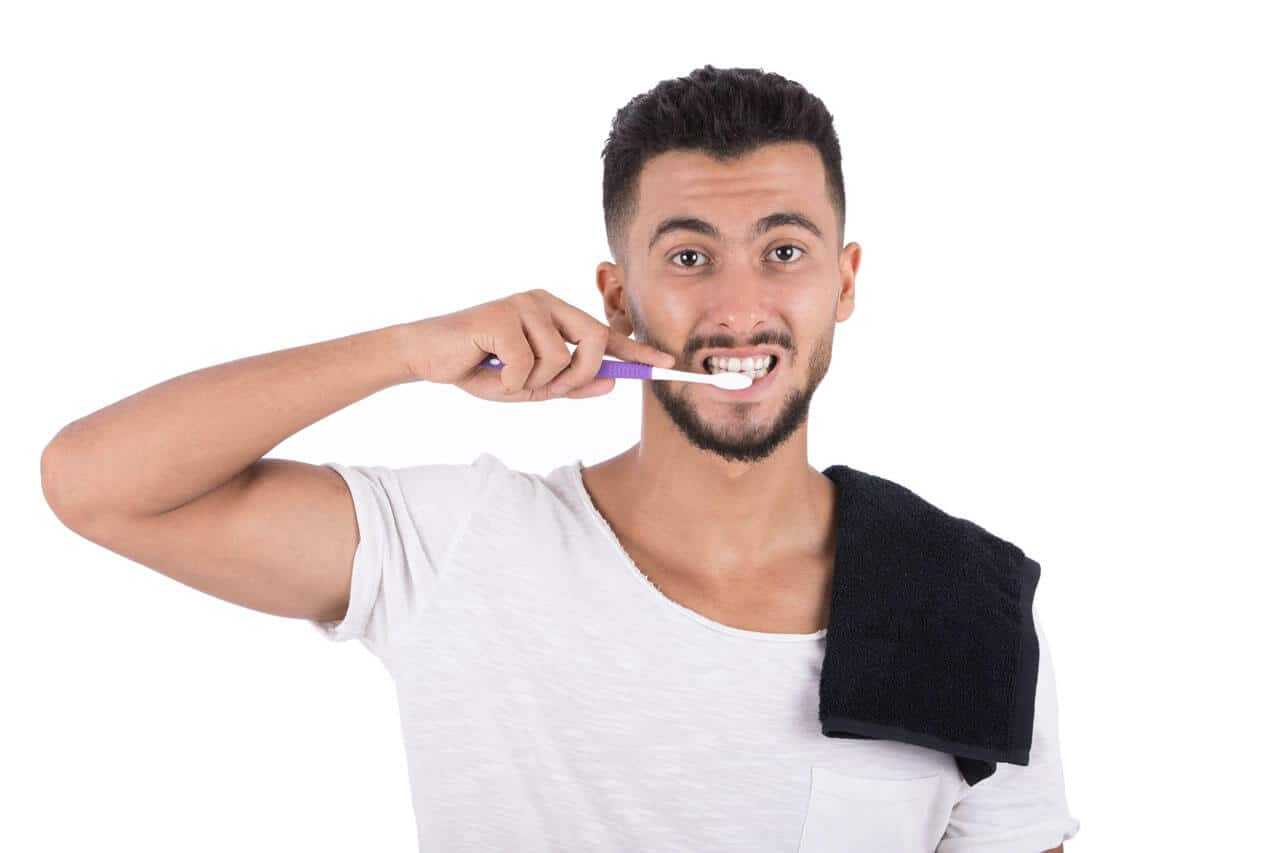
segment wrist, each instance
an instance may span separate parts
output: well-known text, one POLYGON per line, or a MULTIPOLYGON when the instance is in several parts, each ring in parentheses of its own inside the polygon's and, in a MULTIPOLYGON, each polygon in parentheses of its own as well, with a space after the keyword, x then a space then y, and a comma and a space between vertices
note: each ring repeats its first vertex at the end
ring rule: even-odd
POLYGON ((419 381, 424 377, 419 376, 415 364, 414 354, 418 351, 416 327, 414 323, 400 323, 388 327, 384 330, 387 334, 397 367, 397 384, 419 381))

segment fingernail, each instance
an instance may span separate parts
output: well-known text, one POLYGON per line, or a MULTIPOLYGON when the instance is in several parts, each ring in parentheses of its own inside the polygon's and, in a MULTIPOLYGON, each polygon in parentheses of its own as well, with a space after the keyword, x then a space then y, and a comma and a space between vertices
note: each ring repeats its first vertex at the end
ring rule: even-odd
POLYGON ((549 393, 554 396, 559 396, 565 393, 569 390, 569 386, 567 384, 559 383, 554 383, 548 387, 549 393))

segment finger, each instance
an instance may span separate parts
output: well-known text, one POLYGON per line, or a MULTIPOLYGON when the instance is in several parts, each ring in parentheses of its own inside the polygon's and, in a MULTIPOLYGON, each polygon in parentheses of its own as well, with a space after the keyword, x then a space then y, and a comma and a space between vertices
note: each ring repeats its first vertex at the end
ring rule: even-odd
POLYGON ((661 367, 673 367, 677 361, 675 357, 656 348, 633 340, 605 325, 591 315, 551 294, 543 292, 539 294, 550 308, 554 321, 562 329, 573 332, 571 336, 566 333, 567 339, 577 344, 586 339, 590 329, 601 327, 609 330, 609 338, 606 343, 605 352, 616 355, 625 360, 636 361, 661 367))
POLYGON ((526 390, 535 391, 544 387, 559 374, 570 365, 572 357, 560 329, 556 326, 550 313, 539 307, 522 313, 522 318, 526 335, 534 352, 534 365, 523 386, 526 390))
POLYGON ((612 377, 598 377, 566 393, 565 397, 577 399, 600 396, 608 393, 613 390, 616 380, 612 377))
POLYGON ((570 329, 560 329, 562 336, 568 339, 579 338, 570 365, 554 378, 549 387, 553 394, 559 396, 588 383, 598 374, 607 342, 607 330, 603 325, 591 319, 592 324, 583 335, 577 335, 570 329))
POLYGON ((675 356, 656 348, 634 340, 614 329, 610 328, 606 352, 615 355, 624 360, 635 361, 655 366, 669 368, 674 366, 676 362, 675 356))
POLYGON ((515 317, 512 322, 503 324, 500 331, 495 334, 491 345, 483 340, 475 343, 483 349, 494 353, 504 365, 499 372, 502 391, 508 395, 521 391, 524 387, 527 378, 534 365, 534 354, 519 319, 515 317))
POLYGON ((515 310, 515 314, 523 336, 532 353, 532 361, 529 371, 524 375, 521 388, 532 391, 545 385, 548 380, 568 364, 570 355, 552 320, 542 291, 534 290, 513 294, 507 301, 515 310))

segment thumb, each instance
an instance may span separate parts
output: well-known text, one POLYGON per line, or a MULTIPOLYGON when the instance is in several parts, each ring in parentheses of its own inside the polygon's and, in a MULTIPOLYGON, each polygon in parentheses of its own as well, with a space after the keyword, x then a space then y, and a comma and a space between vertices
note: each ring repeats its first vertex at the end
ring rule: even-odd
POLYGON ((676 357, 657 348, 634 340, 615 330, 611 330, 608 344, 605 353, 614 355, 624 360, 639 362, 659 367, 671 368, 676 364, 676 357))
POLYGON ((586 384, 567 392, 564 396, 571 398, 586 398, 604 395, 612 391, 615 385, 615 379, 611 377, 596 377, 586 384))

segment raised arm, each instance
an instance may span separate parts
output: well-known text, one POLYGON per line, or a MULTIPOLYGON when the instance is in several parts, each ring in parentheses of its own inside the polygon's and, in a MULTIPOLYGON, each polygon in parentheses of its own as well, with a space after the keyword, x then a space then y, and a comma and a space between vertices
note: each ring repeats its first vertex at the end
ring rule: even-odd
POLYGON ((62 522, 88 539, 206 593, 263 612, 319 620, 341 619, 347 608, 358 529, 352 497, 340 474, 326 467, 263 456, 293 433, 387 386, 420 380, 455 385, 482 399, 513 402, 542 401, 555 396, 549 383, 565 384, 565 397, 587 397, 609 392, 614 380, 596 377, 605 353, 664 367, 674 366, 674 357, 630 338, 544 290, 527 291, 440 316, 234 361, 171 378, 64 426, 43 451, 41 467, 45 498, 62 522), (506 365, 499 371, 481 366, 491 352, 506 365))
POLYGON ((249 357, 184 374, 125 398, 67 425, 47 444, 40 461, 46 501, 66 526, 88 539, 203 592, 259 611, 300 618, 337 619, 346 611, 357 530, 351 497, 341 477, 330 468, 263 456, 293 433, 379 390, 415 379, 406 358, 415 326, 397 325, 328 341, 249 357))

